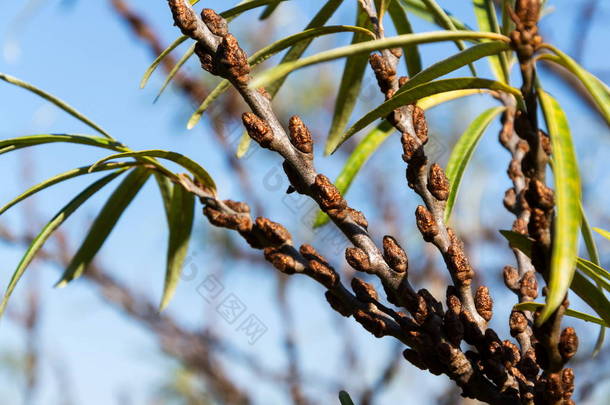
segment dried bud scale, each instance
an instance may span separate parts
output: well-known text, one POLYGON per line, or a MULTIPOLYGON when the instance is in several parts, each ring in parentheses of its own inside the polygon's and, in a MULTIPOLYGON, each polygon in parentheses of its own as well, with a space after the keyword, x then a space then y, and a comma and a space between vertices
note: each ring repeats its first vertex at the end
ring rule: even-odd
POLYGON ((383 239, 384 258, 387 264, 395 271, 399 273, 405 273, 408 269, 408 258, 405 252, 394 238, 386 234, 383 239))
POLYGON ((419 229, 425 241, 430 242, 438 235, 439 231, 437 224, 429 210, 425 207, 421 205, 417 207, 415 215, 416 215, 416 222, 419 229))
POLYGON ((443 169, 436 163, 431 165, 429 170, 427 187, 431 194, 438 200, 443 201, 447 200, 449 193, 449 182, 447 178, 443 169))
POLYGON ((220 16, 213 10, 208 8, 204 8, 201 13, 202 20, 210 30, 213 34, 222 37, 228 35, 228 25, 225 19, 220 16))
POLYGON ((346 259, 349 265, 356 270, 362 272, 371 272, 371 266, 370 261, 368 256, 362 249, 354 247, 346 248, 345 255, 346 259))
POLYGON ((242 120, 245 127, 250 137, 258 143, 261 147, 266 148, 270 148, 273 141, 273 133, 270 127, 264 120, 260 118, 254 113, 247 112, 242 115, 242 120))
POLYGON ((356 295, 359 300, 366 303, 378 301, 378 295, 373 286, 370 284, 356 277, 354 277, 351 282, 352 289, 356 295))
POLYGON ((298 116, 292 116, 289 122, 289 130, 290 140, 293 145, 300 151, 307 154, 311 154, 313 151, 313 145, 312 136, 309 130, 298 116))
POLYGON ((346 208, 347 204, 334 184, 325 176, 321 174, 318 174, 315 179, 314 184, 311 186, 312 192, 318 201, 323 211, 328 211, 333 209, 342 210, 346 208))
POLYGON ((564 362, 568 361, 576 354, 578 347, 578 338, 575 331, 573 327, 568 327, 563 330, 560 337, 559 346, 559 351, 564 362))
POLYGON ((489 322, 491 320, 493 313, 493 301, 490 295, 489 290, 486 286, 480 286, 477 290, 475 296, 475 306, 477 311, 485 321, 489 322))

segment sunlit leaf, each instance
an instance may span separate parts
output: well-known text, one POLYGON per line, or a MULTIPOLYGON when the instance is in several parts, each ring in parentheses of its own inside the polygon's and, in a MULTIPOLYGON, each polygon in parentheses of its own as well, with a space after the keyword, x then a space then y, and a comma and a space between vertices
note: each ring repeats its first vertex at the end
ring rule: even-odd
POLYGON ((541 323, 547 320, 563 301, 571 282, 578 252, 578 234, 581 222, 580 200, 581 196, 580 178, 576 156, 566 116, 557 101, 539 87, 538 92, 551 140, 554 159, 553 167, 557 213, 553 229, 553 245, 548 286, 549 290, 546 299, 547 305, 536 322, 541 323))
POLYGON ((193 224, 195 196, 180 186, 174 186, 171 201, 169 223, 169 236, 166 273, 162 300, 160 306, 160 311, 166 308, 173 296, 179 281, 182 269, 187 252, 193 224))
POLYGON ((521 99, 519 90, 503 84, 499 82, 486 79, 472 78, 456 78, 454 79, 445 79, 427 83, 420 85, 396 95, 371 111, 361 118, 348 130, 332 148, 333 152, 344 142, 357 132, 361 130, 379 118, 385 117, 399 107, 413 103, 422 98, 448 91, 468 89, 487 89, 501 91, 512 94, 521 99))
POLYGON ((4 313, 10 297, 20 279, 29 265, 33 260, 44 244, 57 228, 86 201, 95 193, 122 173, 126 169, 122 169, 114 172, 93 183, 80 193, 58 212, 32 241, 26 252, 17 267, 10 280, 0 306, 0 317, 4 313))
POLYGON ((445 222, 448 222, 451 216, 452 210, 455 203, 463 175, 477 146, 479 141, 487 128, 496 117, 496 116, 504 111, 506 107, 497 107, 486 110, 474 120, 460 137, 453 149, 446 167, 446 174, 450 183, 450 189, 444 214, 445 222))
POLYGON ((185 41, 189 38, 186 36, 182 36, 176 40, 162 52, 159 55, 146 70, 141 80, 140 84, 140 88, 144 88, 146 85, 152 74, 156 69, 165 57, 171 53, 175 49, 185 41))
MULTIPOLYGON (((457 27, 455 25, 452 20, 442 7, 441 8, 435 0, 422 0, 422 2, 426 7, 437 23, 447 30, 452 31, 457 31, 457 27)), ((463 50, 466 48, 464 42, 461 40, 456 40, 455 43, 459 50, 463 50)), ((477 72, 471 63, 469 66, 473 76, 477 76, 477 72)))
POLYGON ((251 143, 251 139, 247 132, 244 132, 241 137, 238 146, 236 153, 236 157, 240 159, 246 154, 248 150, 251 143))
MULTIPOLYGON (((397 0, 390 2, 388 12, 398 34, 399 35, 414 34, 411 24, 403 7, 397 0)), ((417 45, 408 45, 403 47, 403 56, 407 65, 408 75, 413 76, 420 72, 422 69, 421 57, 417 45)))
POLYGON ((142 187, 151 174, 149 170, 141 168, 135 168, 129 174, 115 190, 109 198, 89 229, 88 233, 75 255, 65 270, 56 287, 63 287, 73 280, 81 276, 98 252, 109 235, 116 225, 119 219, 127 207, 142 187))
MULTIPOLYGON (((478 26, 481 31, 485 31, 501 33, 500 27, 498 23, 495 7, 493 0, 473 0, 475 14, 477 18, 478 26)), ((498 55, 489 57, 490 66, 496 79, 506 84, 509 83, 508 63, 503 52, 498 55)))
MULTIPOLYGON (((54 185, 69 179, 86 174, 91 173, 89 170, 89 166, 86 166, 75 169, 59 174, 31 187, 21 194, 0 208, 0 215, 18 203, 39 192, 54 185)), ((94 171, 103 171, 112 170, 129 167, 139 164, 138 162, 120 162, 118 163, 110 163, 98 166, 94 171)))
MULTIPOLYGON (((359 97, 362 83, 365 73, 369 58, 368 54, 363 53, 350 56, 346 59, 336 100, 331 124, 325 147, 325 154, 330 154, 329 147, 343 132, 354 109, 359 97)), ((357 26, 369 26, 369 17, 360 6, 357 9, 357 26)), ((352 40, 352 44, 356 44, 367 40, 367 36, 361 33, 355 33, 352 40)))
POLYGON ((179 153, 175 152, 160 150, 144 150, 146 151, 129 152, 121 153, 108 156, 92 165, 90 170, 94 170, 99 165, 109 160, 132 157, 137 158, 141 157, 158 158, 166 159, 178 164, 191 172, 199 182, 203 186, 210 190, 214 194, 216 190, 216 186, 212 178, 205 169, 204 169, 197 163, 191 159, 179 153))
POLYGON ((576 264, 577 268, 592 279, 603 288, 610 292, 610 283, 607 281, 610 280, 610 273, 598 265, 590 261, 581 258, 577 258, 576 264))
POLYGON ((183 55, 176 63, 174 67, 170 71, 167 76, 163 84, 155 98, 153 102, 156 102, 165 90, 172 80, 178 73, 181 68, 188 60, 194 53, 195 49, 195 44, 192 44, 183 55))
MULTIPOLYGON (((444 29, 444 23, 437 19, 436 15, 432 14, 423 2, 422 0, 394 0, 396 1, 400 1, 409 12, 425 20, 435 24, 440 27, 444 29)), ((466 24, 450 14, 446 9, 444 12, 450 19, 452 23, 457 29, 462 30, 471 30, 466 24)))
POLYGON ((608 125, 610 125, 610 92, 607 86, 597 78, 583 68, 575 61, 562 51, 551 45, 545 44, 544 46, 553 52, 557 57, 553 59, 552 55, 544 55, 544 58, 560 65, 564 67, 574 74, 587 90, 593 99, 598 110, 608 125))
POLYGON ((595 231, 607 239, 609 239, 610 241, 610 232, 599 228, 593 228, 595 231))
MULTIPOLYGON (((601 325, 606 328, 610 326, 603 320, 594 316, 588 314, 573 310, 567 308, 565 315, 585 321, 595 323, 601 325)), ((514 310, 525 311, 529 311, 534 312, 544 307, 545 305, 540 303, 530 302, 526 302, 517 304, 513 308, 514 310)))
MULTIPOLYGON (((353 26, 328 26, 324 27, 312 28, 282 39, 261 49, 248 58, 249 65, 253 67, 263 62, 278 53, 287 48, 303 42, 308 42, 317 37, 342 32, 354 32, 371 37, 373 36, 372 32, 364 28, 353 26)), ((230 81, 224 79, 211 91, 199 107, 192 115, 187 124, 187 129, 192 129, 198 122, 203 114, 212 104, 218 97, 231 87, 230 81)))
POLYGON ((37 134, 14 138, 0 140, 0 154, 27 147, 60 142, 88 145, 116 151, 122 151, 127 149, 120 143, 106 138, 74 134, 37 134))
POLYGON ((254 77, 248 86, 254 88, 263 87, 272 82, 287 75, 296 70, 304 67, 361 53, 369 53, 378 50, 394 48, 414 44, 420 44, 438 42, 460 39, 488 39, 509 42, 509 38, 500 34, 494 33, 463 31, 437 31, 432 32, 402 35, 359 43, 329 50, 304 58, 288 63, 283 63, 260 74, 254 77))
POLYGON ((159 173, 154 173, 155 180, 156 180, 159 191, 161 195, 164 211, 166 213, 166 217, 169 225, 170 217, 171 199, 173 192, 173 185, 169 178, 159 173))
POLYGON ((84 123, 104 136, 109 139, 114 139, 107 132, 87 117, 65 102, 46 92, 38 88, 15 77, 0 72, 0 79, 4 81, 27 90, 52 103, 70 115, 84 123))

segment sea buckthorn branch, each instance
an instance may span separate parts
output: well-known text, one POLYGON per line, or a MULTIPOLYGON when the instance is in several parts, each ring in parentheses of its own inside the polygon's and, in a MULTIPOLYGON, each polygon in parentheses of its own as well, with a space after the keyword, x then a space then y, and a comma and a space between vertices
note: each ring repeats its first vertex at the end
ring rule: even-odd
MULTIPOLYGON (((355 246, 346 250, 347 262, 357 270, 376 275, 381 281, 390 303, 407 308, 412 318, 382 305, 367 287, 363 289, 357 280, 352 283, 352 289, 359 291, 354 297, 340 282, 326 261, 306 244, 297 252, 284 232, 278 231, 279 223, 269 227, 270 221, 258 218, 253 225, 243 205, 232 202, 223 202, 201 195, 206 208, 206 215, 214 225, 235 229, 255 248, 264 249, 265 257, 278 269, 289 274, 302 273, 314 278, 328 289, 326 297, 333 308, 347 317, 351 315, 375 336, 393 336, 412 348, 404 352, 407 360, 435 374, 446 374, 460 385, 465 395, 490 403, 504 404, 513 403, 516 398, 516 384, 502 371, 507 365, 514 366, 515 358, 503 363, 503 351, 494 349, 512 343, 500 341, 492 330, 481 332, 480 323, 484 321, 477 309, 487 316, 491 316, 491 301, 487 289, 483 288, 469 299, 457 298, 464 293, 452 287, 448 291, 449 311, 444 312, 441 304, 426 290, 414 291, 407 278, 406 254, 391 237, 384 238, 384 253, 375 245, 367 231, 368 224, 363 214, 350 207, 333 184, 324 175, 316 173, 313 164, 311 136, 302 121, 296 116, 290 120, 290 134, 286 133, 276 116, 264 89, 253 90, 248 88, 249 68, 245 54, 227 28, 226 22, 210 9, 204 9, 200 18, 186 1, 168 0, 175 22, 184 34, 197 41, 196 50, 204 69, 231 81, 253 111, 241 117, 250 137, 263 147, 277 152, 285 159, 284 167, 293 190, 312 197, 355 246), (471 351, 463 353, 459 346, 462 336, 480 352, 489 354, 486 359, 471 351), (441 336, 452 336, 453 344, 441 336)), ((463 253, 463 248, 453 233, 443 227, 446 239, 438 238, 447 251, 446 259, 461 287, 469 284, 471 270, 463 253)), ((423 233, 437 239, 432 215, 420 208, 418 222, 423 233)), ((442 194, 438 177, 439 171, 435 166, 431 172, 430 190, 421 193, 430 201, 442 194)), ((411 118, 421 111, 409 106, 414 112, 405 119, 395 119, 398 126, 416 122, 420 127, 411 127, 411 133, 425 135, 422 121, 411 118)))

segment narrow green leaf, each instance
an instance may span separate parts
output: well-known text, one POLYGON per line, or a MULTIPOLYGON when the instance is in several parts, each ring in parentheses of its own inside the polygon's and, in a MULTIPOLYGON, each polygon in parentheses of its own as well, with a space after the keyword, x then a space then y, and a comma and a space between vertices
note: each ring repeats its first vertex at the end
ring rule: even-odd
POLYGON ((474 120, 460 137, 453 149, 446 167, 446 174, 450 183, 450 189, 444 213, 445 222, 448 223, 455 203, 463 175, 477 146, 479 141, 487 128, 496 117, 496 116, 504 111, 506 107, 496 107, 487 110, 480 115, 474 120))
POLYGON ((456 78, 454 79, 445 79, 427 83, 420 85, 396 95, 368 113, 354 124, 341 138, 336 144, 332 145, 333 152, 344 142, 357 132, 364 128, 379 118, 385 117, 399 107, 413 103, 422 98, 436 94, 454 90, 473 89, 487 89, 501 91, 512 94, 520 99, 521 95, 519 90, 501 83, 487 79, 469 78, 456 78))
MULTIPOLYGON (((582 216, 581 231, 587 250, 589 259, 598 266, 601 266, 598 251, 588 219, 581 201, 580 208, 582 216)), ((605 339, 605 333, 606 331, 604 327, 600 327, 597 340, 591 357, 596 357, 601 350, 605 339)), ((602 287, 600 283, 596 283, 598 288, 601 289, 602 287)))
POLYGON ((170 209, 169 232, 169 236, 166 273, 162 300, 160 306, 160 312, 166 308, 174 294, 179 281, 190 240, 194 216, 194 208, 195 196, 177 184, 173 190, 170 209))
POLYGON ((141 80, 140 84, 140 88, 144 88, 148 82, 152 74, 156 69, 165 57, 171 53, 171 52, 188 39, 188 37, 183 35, 176 40, 171 44, 163 51, 159 55, 146 70, 141 80))
POLYGON ((249 135, 245 130, 240 139, 236 153, 236 158, 240 159, 246 154, 249 148, 251 143, 251 139, 249 135))
POLYGON ((9 299, 17 284, 23 275, 28 266, 33 260, 44 244, 57 228, 86 201, 94 194, 122 173, 126 169, 120 169, 96 181, 80 193, 57 213, 33 240, 17 267, 10 280, 0 305, 0 318, 5 311, 9 299))
MULTIPOLYGON (((444 29, 444 23, 437 19, 436 15, 432 14, 423 2, 422 0, 400 0, 401 2, 407 10, 418 17, 435 24, 440 27, 444 29)), ((450 19, 452 23, 457 29, 462 30, 470 30, 471 28, 466 25, 466 24, 450 14, 446 9, 444 12, 450 19)))
MULTIPOLYGON (((0 215, 18 203, 39 192, 54 185, 69 179, 86 174, 90 173, 89 166, 85 166, 76 169, 70 170, 52 177, 42 182, 31 187, 21 194, 0 208, 0 215)), ((95 171, 103 171, 131 167, 138 164, 138 162, 122 162, 118 163, 109 163, 97 167, 95 171)))
MULTIPOLYGON (((571 282, 570 289, 577 295, 599 315, 603 319, 606 324, 610 324, 610 302, 601 290, 590 282, 582 275, 579 272, 575 271, 571 282)), ((501 230, 500 232, 509 242, 512 247, 518 249, 531 258, 532 240, 526 236, 513 231, 501 230)), ((544 279, 548 279, 547 274, 544 279)))
MULTIPOLYGON (((369 57, 367 54, 363 53, 350 56, 346 59, 336 100, 331 124, 325 147, 325 155, 330 153, 329 148, 343 132, 354 109, 359 97, 362 83, 368 63, 369 57)), ((357 9, 356 25, 364 27, 369 25, 369 17, 360 6, 357 9)), ((352 45, 366 41, 367 37, 361 33, 355 33, 352 39, 352 45)))
POLYGON ((253 1, 243 2, 236 6, 219 14, 221 16, 229 21, 238 16, 246 11, 268 5, 273 5, 276 3, 280 3, 288 0, 251 0, 253 1))
POLYGON ((354 405, 354 404, 349 394, 345 391, 340 391, 339 396, 340 404, 343 405, 354 405))
POLYGON ((90 127, 109 139, 113 140, 112 136, 107 132, 87 117, 65 102, 46 92, 38 88, 15 77, 0 72, 0 79, 8 83, 15 85, 31 92, 37 95, 55 105, 67 113, 90 127))
POLYGON ((280 4, 281 3, 275 3, 277 4, 273 4, 269 5, 264 9, 259 18, 259 20, 264 20, 270 17, 280 4))
MULTIPOLYGON (((451 31, 458 31, 452 20, 442 7, 441 8, 435 0, 422 0, 422 1, 429 11, 434 17, 437 22, 445 29, 451 31)), ((465 50, 466 48, 464 42, 461 40, 454 41, 456 45, 459 50, 465 50)), ((473 76, 477 76, 477 72, 472 64, 469 64, 470 69, 473 75, 473 76)))
POLYGON ((116 151, 123 151, 127 149, 120 143, 106 138, 74 134, 35 134, 16 138, 12 138, 4 140, 0 140, 0 154, 27 147, 51 143, 56 143, 61 142, 88 145, 116 151))
MULTIPOLYGON (((268 59, 272 56, 291 46, 295 46, 303 42, 308 42, 317 37, 342 32, 354 32, 363 35, 374 37, 373 33, 367 29, 355 26, 344 26, 331 26, 311 28, 301 32, 282 39, 261 49, 248 58, 249 66, 254 67, 268 59)), ((203 114, 219 96, 231 87, 230 82, 225 79, 220 82, 208 95, 199 107, 190 118, 187 124, 187 129, 192 129, 198 122, 203 114)))
MULTIPOLYGON (((603 320, 594 316, 570 309, 566 309, 565 315, 585 321, 595 323, 601 325, 605 328, 610 326, 603 320)), ((544 304, 532 302, 526 302, 517 304, 513 308, 514 310, 535 312, 535 311, 544 307, 544 304)))
POLYGON ((593 228, 595 231, 607 239, 609 239, 610 241, 610 232, 599 228, 593 228))
MULTIPOLYGON (((414 33, 410 22, 403 6, 397 1, 391 1, 389 5, 388 11, 396 30, 399 35, 405 35, 414 33)), ((414 76, 422 70, 422 66, 421 57, 417 45, 407 45, 403 47, 403 53, 407 66, 407 70, 410 77, 414 76)))
POLYGON ((56 287, 63 287, 73 280, 81 276, 95 256, 117 223, 121 215, 145 183, 151 173, 148 169, 138 168, 132 171, 121 183, 109 198, 91 226, 87 235, 80 247, 64 272, 56 287))
MULTIPOLYGON (((334 183, 343 196, 349 189, 354 179, 364 164, 389 136, 393 131, 393 127, 385 120, 365 136, 351 154, 345 163, 341 172, 334 183)), ((480 90, 458 90, 427 97, 419 100, 417 104, 420 108, 427 110, 439 104, 459 98, 475 94, 481 94, 480 90)), ((329 221, 329 217, 322 211, 318 211, 313 226, 315 228, 325 225, 329 221)))
POLYGON ((253 88, 264 87, 268 84, 280 78, 284 77, 295 70, 308 66, 353 55, 360 53, 369 53, 378 50, 402 47, 407 45, 429 43, 460 39, 488 39, 509 42, 509 38, 503 35, 495 33, 463 31, 436 31, 432 32, 402 35, 359 43, 329 50, 304 58, 288 63, 283 63, 260 74, 254 77, 248 87, 253 88))
POLYGON ((610 283, 606 280, 610 280, 610 273, 598 265, 590 261, 581 258, 577 258, 576 267, 592 279, 605 290, 610 291, 610 283))
POLYGON ((399 94, 421 84, 425 83, 459 69, 469 63, 480 59, 487 56, 498 54, 505 50, 509 49, 508 43, 498 41, 487 42, 476 45, 440 61, 432 65, 409 79, 409 81, 398 90, 396 94, 399 94))
POLYGON ((553 232, 553 245, 551 261, 551 266, 548 285, 549 289, 546 299, 547 305, 536 322, 540 324, 546 321, 555 310, 560 306, 564 299, 571 282, 578 252, 578 236, 581 220, 580 202, 581 198, 580 175, 567 119, 559 104, 540 87, 538 93, 542 108, 550 135, 554 159, 553 168, 555 183, 555 191, 557 211, 553 232))
MULTIPOLYGON (((498 23, 495 7, 493 0, 473 0, 474 9, 478 24, 479 30, 492 32, 501 33, 500 27, 498 23)), ((489 61, 491 69, 496 79, 506 84, 509 84, 509 76, 508 63, 504 53, 501 53, 496 56, 490 56, 489 61)))
POLYGON ((510 17, 509 9, 514 10, 514 0, 502 0, 502 25, 501 32, 507 36, 514 28, 514 23, 510 17))
POLYGON ((171 199, 173 191, 173 185, 169 178, 159 173, 154 173, 154 176, 157 183, 158 188, 160 192, 163 204, 165 215, 169 225, 170 215, 171 199))
POLYGON ((212 178, 205 169, 191 159, 179 153, 175 152, 160 150, 145 150, 143 151, 121 153, 108 156, 92 165, 90 170, 94 170, 99 165, 109 160, 123 158, 134 157, 136 158, 141 157, 160 158, 168 160, 178 164, 191 172, 200 183, 200 184, 208 189, 215 194, 216 186, 212 178))
POLYGON ((153 102, 156 102, 165 90, 170 83, 172 79, 176 76, 181 68, 190 58, 194 53, 196 43, 193 43, 176 63, 176 64, 171 70, 168 74, 163 84, 155 98, 153 102))
POLYGON ((598 110, 608 125, 610 125, 610 93, 607 86, 597 78, 583 68, 575 61, 566 54, 555 47, 546 43, 544 46, 553 52, 558 58, 545 58, 563 66, 576 76, 587 90, 593 99, 596 105, 598 110))

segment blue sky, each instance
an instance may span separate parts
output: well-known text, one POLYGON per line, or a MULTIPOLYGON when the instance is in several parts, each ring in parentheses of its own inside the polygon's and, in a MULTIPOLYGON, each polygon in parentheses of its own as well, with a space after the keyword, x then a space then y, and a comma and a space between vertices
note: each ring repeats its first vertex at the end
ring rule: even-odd
MULTIPOLYGON (((151 103, 164 78, 156 73, 145 90, 138 89, 140 77, 152 60, 149 52, 130 32, 111 9, 109 0, 96 2, 47 0, 31 2, 38 7, 23 20, 24 2, 5 2, 0 7, 0 71, 19 77, 71 103, 133 149, 168 149, 185 153, 202 163, 221 185, 221 197, 240 198, 239 184, 232 178, 206 122, 189 132, 184 127, 192 108, 170 88, 155 105, 151 103)), ((58 404, 57 366, 67 373, 76 402, 91 405, 116 403, 117 393, 128 390, 135 405, 144 404, 148 394, 166 377, 172 363, 161 355, 149 333, 103 303, 84 281, 59 290, 51 288, 59 274, 58 269, 39 262, 11 301, 15 309, 21 308, 27 283, 38 283, 43 297, 42 349, 44 353, 41 388, 36 404, 58 404)), ((156 300, 161 296, 167 235, 159 197, 151 182, 138 196, 101 252, 101 261, 117 277, 156 300)), ((608 227, 608 159, 610 146, 607 127, 580 102, 575 102, 567 88, 552 78, 544 85, 563 102, 575 134, 579 159, 586 175, 587 205, 597 226, 608 227)), ((269 327, 269 333, 252 348, 230 325, 216 320, 219 333, 274 368, 286 362, 280 346, 281 330, 277 312, 272 310, 275 279, 263 270, 237 265, 223 277, 228 292, 233 292, 269 327)), ((303 279, 290 285, 299 339, 307 342, 302 353, 306 371, 328 375, 340 365, 333 336, 337 318, 321 299, 322 289, 303 279), (320 368, 329 359, 339 362, 320 368)), ((86 148, 56 145, 0 156, 0 171, 4 174, 0 197, 4 202, 28 185, 65 170, 93 162, 104 155, 86 148)), ((54 132, 90 133, 89 128, 25 91, 0 83, 0 138, 29 134, 54 132)), ((194 281, 182 283, 168 311, 189 326, 211 321, 214 309, 197 295, 197 288, 207 275, 223 270, 228 261, 206 249, 205 221, 198 221, 192 252, 198 271, 194 281)), ((482 142, 464 187, 467 203, 457 208, 466 213, 487 204, 497 204, 509 183, 490 180, 494 173, 504 173, 508 155, 497 146, 495 125, 482 142)), ((18 230, 31 222, 42 223, 91 180, 77 179, 37 196, 30 212, 19 208, 1 217, 0 222, 18 230)), ((608 84, 610 77, 608 27, 610 4, 601 1, 585 48, 583 64, 608 84)), ((574 0, 549 1, 557 9, 542 22, 546 40, 570 50, 582 24, 573 14, 574 0)), ((494 104, 476 97, 458 108, 451 106, 430 112, 430 123, 437 134, 459 134, 476 113, 494 104)), ((279 221, 291 221, 291 231, 306 241, 312 233, 293 218, 304 213, 299 201, 279 202, 284 189, 263 192, 263 200, 279 221)), ((164 1, 134 0, 129 3, 149 20, 166 44, 178 36, 164 1)), ((276 36, 297 32, 313 12, 314 2, 296 0, 282 4, 276 36)), ((314 82, 336 86, 341 61, 301 71, 286 83, 301 89, 314 82)), ((382 352, 357 371, 370 374, 392 352, 391 342, 381 344, 356 327, 350 327, 358 346, 382 352)), ((400 386, 393 385, 384 398, 396 398, 411 386, 422 399, 441 387, 438 378, 420 374, 415 380, 400 379, 400 386)), ((82 236, 107 194, 101 193, 65 226, 73 241, 82 236)), ((280 160, 262 151, 247 161, 255 185, 262 188, 280 160)), ((0 286, 4 286, 24 250, 0 244, 0 286)), ((377 169, 384 173, 402 173, 402 163, 396 157, 396 139, 379 150, 377 169)), ((0 325, 0 350, 23 350, 22 332, 5 320, 0 325)), ((510 224, 510 214, 481 210, 474 221, 457 225, 466 230, 479 224, 510 224)), ((472 255, 484 269, 495 270, 510 258, 509 254, 494 257, 492 248, 483 247, 472 255)), ((455 52, 452 45, 429 45, 422 50, 427 65, 455 52)), ((233 29, 239 38, 262 27, 251 15, 234 21, 233 29)), ((365 209, 371 205, 365 185, 357 181, 349 196, 357 208, 365 209)), ((314 129, 325 131, 330 122, 328 114, 313 108, 306 116, 314 129)), ((416 205, 401 175, 387 180, 390 188, 396 186, 397 197, 416 205)), ((332 178, 341 167, 341 161, 320 157, 318 166, 332 178)), ((331 23, 351 24, 354 15, 352 7, 346 3, 331 23)), ((471 8, 440 1, 474 26, 471 8)), ((0 392, 1 398, 20 398, 9 379, 4 379, 0 392)), ((262 385, 257 394, 278 405, 284 399, 262 385)), ((282 109, 288 109, 295 94, 285 91, 277 102, 282 109)), ((228 1, 206 1, 206 6, 220 10, 228 8, 228 1)), ((312 51, 334 45, 330 40, 320 40, 312 51)), ((414 20, 416 30, 433 30, 430 25, 414 20)), ((234 366, 233 371, 252 384, 251 376, 234 366)), ((337 44, 349 43, 349 36, 338 35, 337 44)), ((408 242, 418 238, 411 232, 405 232, 408 242)), ((186 68, 191 72, 199 72, 194 62, 186 68)), ((401 374, 412 373, 410 366, 404 365, 401 374)), ((600 245, 606 259, 610 249, 600 245)), ((412 218, 404 227, 413 230, 412 218)), ((377 93, 372 103, 383 101, 377 93)), ((371 104, 365 100, 359 111, 371 104)))

